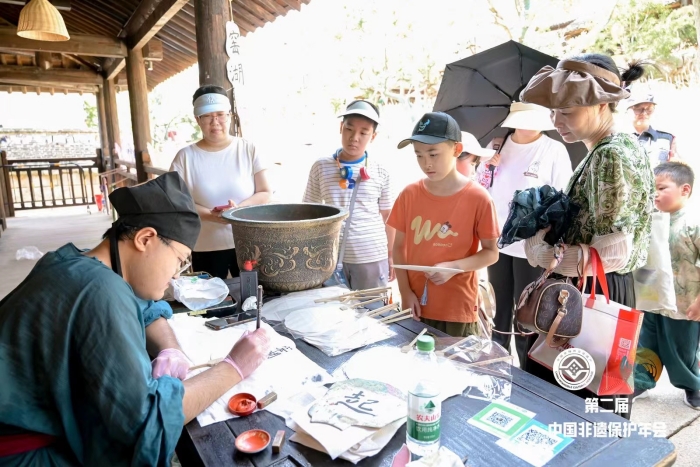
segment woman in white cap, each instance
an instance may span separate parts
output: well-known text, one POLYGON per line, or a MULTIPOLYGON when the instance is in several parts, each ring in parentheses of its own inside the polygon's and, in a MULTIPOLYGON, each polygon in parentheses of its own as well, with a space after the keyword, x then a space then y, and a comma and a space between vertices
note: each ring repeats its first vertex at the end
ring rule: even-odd
POLYGON ((267 177, 267 166, 252 143, 244 139, 230 135, 231 104, 225 90, 218 86, 202 86, 194 93, 193 100, 195 118, 202 131, 203 139, 178 151, 169 170, 178 172, 189 188, 202 222, 202 228, 192 254, 192 266, 195 271, 204 271, 226 280, 229 272, 233 278, 239 275, 232 229, 221 216, 224 210, 230 207, 240 207, 267 203, 273 192, 267 177))
MULTIPOLYGON (((503 127, 514 129, 500 145, 500 150, 490 161, 479 168, 477 175, 479 182, 490 192, 496 207, 500 229, 502 230, 509 213, 509 206, 515 191, 547 185, 560 190, 565 188, 572 174, 571 162, 566 148, 563 144, 548 137, 542 132, 554 129, 547 109, 538 105, 516 102, 511 105, 510 113, 503 123, 503 127)), ((522 240, 500 250, 499 261, 488 268, 488 277, 494 289, 496 301, 495 331, 492 339, 510 351, 511 335, 512 329, 515 305, 525 287, 541 275, 542 269, 529 265, 522 240)), ((527 343, 524 337, 516 335, 516 350, 521 362, 527 359, 527 343)), ((496 145, 497 141, 492 141, 488 147, 496 145)))

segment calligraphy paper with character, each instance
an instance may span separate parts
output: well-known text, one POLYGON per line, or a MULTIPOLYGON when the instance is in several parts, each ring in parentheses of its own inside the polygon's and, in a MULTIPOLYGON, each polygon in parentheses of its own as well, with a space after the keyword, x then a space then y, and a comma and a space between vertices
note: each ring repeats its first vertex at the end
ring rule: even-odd
MULTIPOLYGON (((293 341, 277 333, 265 323, 261 323, 261 327, 266 327, 272 337, 270 351, 266 361, 250 376, 229 390, 196 418, 202 427, 236 417, 228 409, 228 400, 235 394, 243 392, 253 394, 258 400, 273 391, 278 395, 277 401, 268 407, 274 407, 279 401, 283 401, 303 390, 336 381, 325 370, 309 359, 297 349, 293 341)), ((194 364, 199 364, 225 357, 246 329, 251 332, 255 330, 256 323, 252 322, 217 331, 206 328, 203 318, 178 315, 176 319, 168 320, 183 351, 194 364)), ((189 372, 189 378, 207 369, 199 369, 189 372)))
POLYGON ((309 415, 312 423, 324 423, 342 430, 352 426, 358 426, 374 428, 381 428, 401 418, 405 418, 407 414, 406 398, 399 390, 385 383, 360 379, 351 379, 351 380, 335 383, 322 399, 316 402, 309 410, 309 415))

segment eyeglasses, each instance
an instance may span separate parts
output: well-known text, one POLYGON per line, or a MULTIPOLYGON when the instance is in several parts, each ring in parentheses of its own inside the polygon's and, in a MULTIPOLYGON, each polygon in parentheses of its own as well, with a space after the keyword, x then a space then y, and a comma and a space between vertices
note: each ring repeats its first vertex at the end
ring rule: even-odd
POLYGON ((221 123, 222 122, 226 122, 230 116, 229 112, 222 114, 208 114, 199 116, 200 121, 207 124, 211 124, 214 120, 216 120, 221 123))
POLYGON ((186 259, 182 260, 180 259, 182 254, 170 244, 166 243, 166 244, 176 255, 179 261, 178 269, 174 275, 175 276, 179 275, 187 271, 191 266, 191 256, 186 257, 186 259))
POLYGON ((653 106, 649 106, 651 107, 639 107, 641 108, 636 107, 632 107, 633 112, 638 115, 645 114, 650 115, 654 113, 655 107, 653 106))

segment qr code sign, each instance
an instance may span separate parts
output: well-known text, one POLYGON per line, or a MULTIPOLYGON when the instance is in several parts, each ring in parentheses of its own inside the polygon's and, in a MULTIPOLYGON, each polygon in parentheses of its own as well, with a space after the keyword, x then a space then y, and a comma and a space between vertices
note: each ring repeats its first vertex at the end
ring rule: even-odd
POLYGON ((560 442, 560 439, 556 438, 545 432, 534 427, 530 427, 525 431, 518 435, 515 440, 516 442, 539 447, 552 448, 560 442))
POLYGON ((508 431, 511 427, 517 423, 519 419, 508 413, 498 409, 494 409, 486 414, 483 419, 483 422, 503 431, 508 431))
POLYGON ((631 349, 632 341, 628 339, 624 338, 620 338, 619 343, 619 347, 623 349, 629 350, 631 349))

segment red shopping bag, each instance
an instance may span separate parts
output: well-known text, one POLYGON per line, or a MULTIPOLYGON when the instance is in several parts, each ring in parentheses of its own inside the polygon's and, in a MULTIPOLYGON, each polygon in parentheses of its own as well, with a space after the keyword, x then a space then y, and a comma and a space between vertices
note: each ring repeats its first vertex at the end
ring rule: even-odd
POLYGON ((585 388, 599 395, 633 394, 634 390, 634 366, 637 346, 642 324, 643 316, 641 312, 610 300, 607 284, 601 260, 597 252, 591 248, 591 268, 593 280, 590 294, 583 294, 584 309, 581 332, 577 337, 570 339, 567 344, 554 348, 548 346, 545 340, 546 336, 540 336, 529 352, 529 358, 552 370, 556 359, 565 349, 574 348, 585 350, 591 356, 595 366, 593 379, 585 388), (598 279, 605 297, 596 296, 595 289, 598 279))

